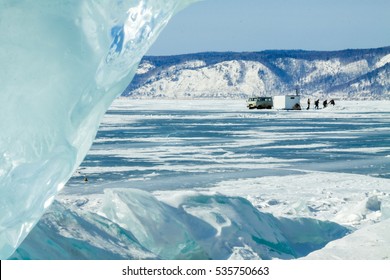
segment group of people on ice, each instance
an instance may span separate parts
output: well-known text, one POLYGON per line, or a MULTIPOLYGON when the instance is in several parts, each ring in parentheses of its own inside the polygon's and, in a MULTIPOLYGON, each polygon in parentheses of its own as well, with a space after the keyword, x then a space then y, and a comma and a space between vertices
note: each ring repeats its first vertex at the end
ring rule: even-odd
MULTIPOLYGON (((326 100, 324 100, 322 104, 323 104, 323 108, 325 108, 330 104, 334 106, 335 104, 334 98, 333 100, 332 98, 329 102, 326 100)), ((319 109, 319 104, 320 100, 318 98, 314 103, 315 107, 313 108, 318 109, 319 109)), ((309 111, 311 102, 310 98, 308 98, 307 103, 307 111, 308 109, 309 111)))

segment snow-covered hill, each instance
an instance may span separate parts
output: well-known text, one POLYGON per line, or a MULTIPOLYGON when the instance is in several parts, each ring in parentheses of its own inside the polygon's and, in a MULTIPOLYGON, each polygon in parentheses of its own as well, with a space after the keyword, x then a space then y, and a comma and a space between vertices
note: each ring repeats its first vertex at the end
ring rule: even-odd
POLYGON ((244 98, 254 95, 272 95, 292 93, 298 85, 303 96, 329 96, 333 98, 364 99, 390 99, 390 47, 373 49, 333 51, 327 52, 294 50, 288 51, 277 50, 273 51, 234 53, 204 53, 159 57, 144 57, 133 81, 122 95, 137 98, 244 98))

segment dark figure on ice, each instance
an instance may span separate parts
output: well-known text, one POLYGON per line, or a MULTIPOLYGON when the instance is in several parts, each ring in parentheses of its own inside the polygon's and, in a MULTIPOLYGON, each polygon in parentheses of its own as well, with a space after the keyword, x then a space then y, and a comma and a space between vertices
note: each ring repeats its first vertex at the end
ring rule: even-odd
POLYGON ((335 104, 335 103, 334 99, 331 99, 329 103, 334 106, 335 104))
POLYGON ((324 100, 323 103, 323 108, 326 108, 328 104, 327 100, 324 100))
POLYGON ((310 98, 308 98, 307 103, 308 107, 307 105, 307 110, 311 109, 310 108, 310 98))
POLYGON ((314 102, 315 106, 315 109, 319 109, 319 99, 315 100, 315 104, 314 102))

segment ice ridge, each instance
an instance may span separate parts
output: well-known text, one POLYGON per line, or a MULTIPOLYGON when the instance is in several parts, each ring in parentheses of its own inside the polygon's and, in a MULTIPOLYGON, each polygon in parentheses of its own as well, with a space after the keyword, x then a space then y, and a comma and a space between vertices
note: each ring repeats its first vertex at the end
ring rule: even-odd
POLYGON ((67 197, 60 202, 54 203, 11 258, 18 259, 124 259, 276 259, 291 259, 303 256, 326 245, 329 241, 344 237, 350 230, 336 223, 306 218, 278 218, 270 214, 259 211, 247 200, 241 197, 230 197, 215 193, 202 193, 194 191, 181 191, 169 196, 169 202, 150 193, 135 189, 108 189, 100 198, 83 202, 67 197), (73 244, 79 249, 74 250, 73 244))

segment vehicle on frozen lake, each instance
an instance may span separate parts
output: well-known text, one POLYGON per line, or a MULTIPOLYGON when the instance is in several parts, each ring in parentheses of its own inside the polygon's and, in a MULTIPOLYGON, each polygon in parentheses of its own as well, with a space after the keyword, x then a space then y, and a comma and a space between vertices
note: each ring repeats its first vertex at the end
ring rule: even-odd
POLYGON ((273 101, 272 97, 250 97, 247 101, 247 107, 250 109, 271 109, 273 106, 273 101))
POLYGON ((247 107, 250 109, 270 109, 272 108, 280 110, 301 110, 300 101, 300 96, 298 95, 282 95, 284 96, 264 97, 252 97, 247 100, 247 107))

